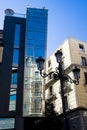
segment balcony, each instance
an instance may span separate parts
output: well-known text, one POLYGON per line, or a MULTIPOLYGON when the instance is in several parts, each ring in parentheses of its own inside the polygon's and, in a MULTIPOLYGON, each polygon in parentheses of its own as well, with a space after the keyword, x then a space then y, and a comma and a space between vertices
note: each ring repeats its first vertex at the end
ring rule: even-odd
POLYGON ((48 94, 47 97, 46 101, 47 100, 49 102, 55 101, 57 99, 56 94, 51 94, 53 95, 48 94))

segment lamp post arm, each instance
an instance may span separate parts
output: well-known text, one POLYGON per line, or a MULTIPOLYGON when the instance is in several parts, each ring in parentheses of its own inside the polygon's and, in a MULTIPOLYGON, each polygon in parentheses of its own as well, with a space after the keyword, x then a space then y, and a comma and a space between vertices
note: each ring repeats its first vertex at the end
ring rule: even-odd
POLYGON ((74 80, 67 74, 65 74, 63 75, 67 77, 69 82, 72 83, 76 84, 77 86, 79 83, 79 79, 74 80))
POLYGON ((55 71, 53 71, 47 74, 48 73, 42 73, 42 70, 40 70, 40 75, 44 78, 49 77, 51 80, 53 73, 54 75, 55 71))

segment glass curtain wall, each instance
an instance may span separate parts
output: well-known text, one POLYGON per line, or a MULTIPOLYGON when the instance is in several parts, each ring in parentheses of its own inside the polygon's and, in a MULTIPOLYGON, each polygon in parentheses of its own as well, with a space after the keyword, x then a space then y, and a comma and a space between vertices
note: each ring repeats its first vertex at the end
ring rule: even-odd
POLYGON ((36 59, 40 56, 42 56, 44 58, 46 57, 47 35, 47 15, 48 11, 44 9, 28 8, 27 9, 26 27, 26 48, 25 67, 24 90, 24 94, 23 111, 23 115, 26 116, 26 115, 33 116, 43 116, 44 110, 44 83, 40 75, 38 69, 37 71, 36 59))

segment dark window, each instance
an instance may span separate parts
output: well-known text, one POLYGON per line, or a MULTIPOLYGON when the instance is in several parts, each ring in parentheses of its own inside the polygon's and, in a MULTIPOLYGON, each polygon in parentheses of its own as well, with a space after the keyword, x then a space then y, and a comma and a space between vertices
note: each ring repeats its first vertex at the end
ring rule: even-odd
POLYGON ((86 58, 85 57, 81 57, 83 67, 84 66, 86 66, 87 65, 86 60, 86 58))
POLYGON ((84 72, 85 84, 87 84, 87 72, 84 72))
POLYGON ((51 65, 51 61, 49 59, 48 63, 48 67, 52 66, 51 65))
POLYGON ((64 96, 65 102, 66 111, 68 108, 68 103, 67 96, 64 96))
POLYGON ((53 93, 52 85, 49 89, 50 97, 53 93))
POLYGON ((80 51, 84 52, 85 51, 84 46, 85 45, 79 44, 79 47, 80 51))

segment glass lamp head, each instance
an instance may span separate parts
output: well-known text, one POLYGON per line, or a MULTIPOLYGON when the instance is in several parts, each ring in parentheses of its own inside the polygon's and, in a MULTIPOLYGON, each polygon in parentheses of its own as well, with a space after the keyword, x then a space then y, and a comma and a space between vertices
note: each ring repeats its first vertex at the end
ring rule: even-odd
POLYGON ((73 70, 74 75, 75 79, 79 80, 80 76, 80 69, 75 66, 75 68, 73 70))
POLYGON ((45 60, 40 56, 36 61, 38 69, 38 70, 42 71, 44 68, 44 64, 45 60))
POLYGON ((62 52, 63 51, 59 50, 55 53, 55 55, 57 62, 60 62, 62 58, 62 52))

